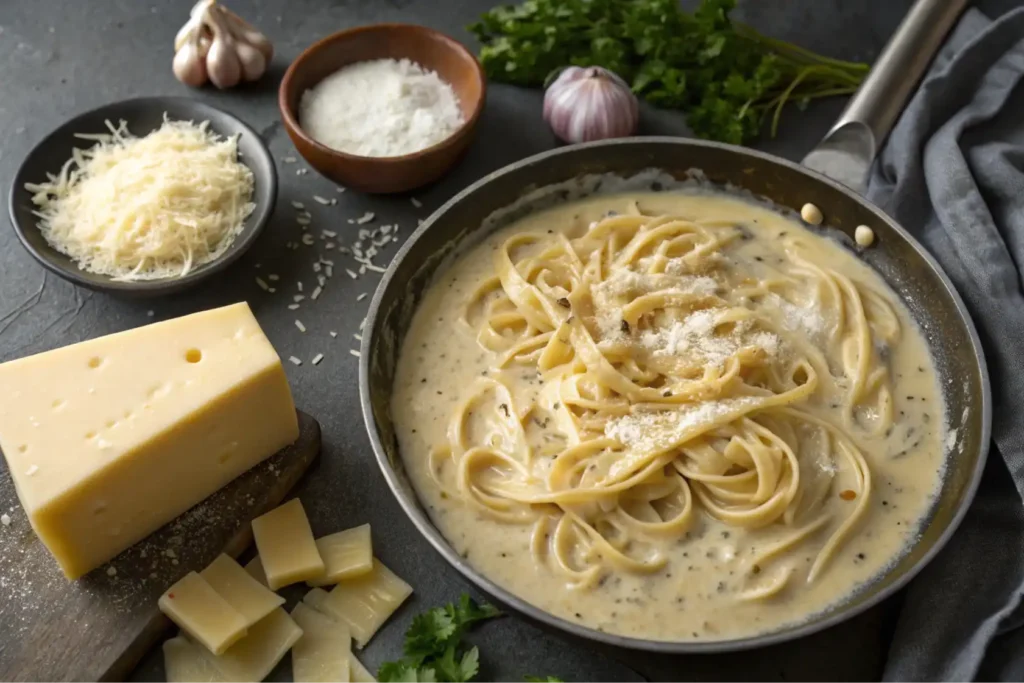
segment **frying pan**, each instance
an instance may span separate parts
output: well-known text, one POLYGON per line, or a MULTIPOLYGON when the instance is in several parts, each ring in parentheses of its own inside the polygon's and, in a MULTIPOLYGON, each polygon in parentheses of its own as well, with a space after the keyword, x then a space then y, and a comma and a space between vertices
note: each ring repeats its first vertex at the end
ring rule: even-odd
POLYGON ((433 214, 408 240, 385 273, 373 299, 363 335, 359 381, 363 414, 377 460, 391 489, 418 530, 453 567, 494 600, 543 625, 615 646, 674 653, 731 651, 768 645, 812 633, 854 616, 895 592, 917 574, 951 536, 973 498, 986 459, 990 433, 991 401, 987 372, 978 336, 962 300, 938 264, 911 235, 859 194, 869 163, 965 2, 960 0, 918 0, 838 123, 802 166, 774 156, 734 146, 686 139, 650 137, 614 140, 557 149, 517 162, 472 184, 433 214), (801 623, 763 635, 714 642, 663 642, 603 633, 557 617, 535 607, 481 575, 454 550, 430 520, 405 473, 397 445, 390 404, 398 354, 416 308, 436 274, 469 245, 525 213, 577 196, 600 193, 602 184, 573 179, 614 176, 640 182, 651 168, 674 179, 685 179, 698 169, 704 180, 767 199, 779 209, 797 211, 807 201, 825 209, 831 228, 852 237, 855 227, 864 223, 874 230, 878 243, 861 256, 898 293, 927 338, 943 390, 950 430, 956 429, 956 444, 949 456, 941 490, 923 523, 919 538, 890 568, 843 601, 801 623), (809 165, 842 177, 846 185, 808 168, 809 165))

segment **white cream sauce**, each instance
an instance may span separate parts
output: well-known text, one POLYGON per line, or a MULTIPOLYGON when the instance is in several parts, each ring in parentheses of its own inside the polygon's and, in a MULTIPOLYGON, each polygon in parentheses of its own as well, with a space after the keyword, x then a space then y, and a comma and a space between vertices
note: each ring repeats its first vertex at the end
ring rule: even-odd
MULTIPOLYGON (((939 484, 944 467, 944 407, 926 342, 904 306, 882 279, 847 250, 766 207, 723 195, 665 193, 597 197, 533 214, 489 237, 438 277, 416 314, 399 359, 392 406, 403 461, 424 506, 453 547, 483 574, 529 602, 560 617, 606 632, 655 640, 719 640, 755 635, 798 623, 844 599, 892 564, 914 540, 939 484), (612 211, 623 213, 634 200, 647 215, 672 214, 695 220, 727 220, 746 227, 750 238, 728 246, 723 271, 735 279, 769 277, 771 267, 784 267, 783 239, 797 233, 814 263, 834 269, 888 296, 903 326, 901 339, 887 350, 895 406, 893 427, 884 435, 855 434, 875 479, 867 517, 818 578, 809 584, 805 577, 826 535, 817 536, 787 551, 782 559, 796 577, 781 594, 764 601, 743 602, 737 595, 751 584, 743 569, 743 560, 793 531, 777 523, 761 529, 737 529, 699 512, 699 521, 684 536, 666 541, 667 567, 653 575, 613 573, 592 589, 571 590, 545 566, 535 564, 530 552, 530 526, 503 524, 479 515, 461 502, 439 492, 426 466, 430 449, 445 442, 449 418, 473 381, 494 365, 496 355, 478 346, 474 331, 460 321, 461 310, 475 288, 494 273, 493 254, 506 238, 521 231, 576 231, 612 211)), ((822 319, 811 306, 777 301, 771 304, 780 324, 812 336, 820 333, 822 319)), ((536 394, 538 379, 533 369, 512 365, 500 375, 526 403, 536 394)), ((850 503, 840 497, 844 472, 839 471, 825 507, 840 514, 850 503)), ((832 416, 840 397, 823 396, 807 410, 832 416)), ((655 341, 670 349, 677 347, 686 330, 655 341)))

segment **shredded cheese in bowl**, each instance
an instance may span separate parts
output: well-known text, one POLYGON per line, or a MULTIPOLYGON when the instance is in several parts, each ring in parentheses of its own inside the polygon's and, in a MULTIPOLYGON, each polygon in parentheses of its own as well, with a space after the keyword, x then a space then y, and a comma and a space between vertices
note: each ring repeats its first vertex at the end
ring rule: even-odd
POLYGON ((53 248, 71 258, 81 269, 120 281, 152 280, 184 276, 199 266, 215 260, 229 248, 253 210, 254 173, 238 160, 238 137, 222 138, 208 129, 208 122, 171 121, 165 116, 163 126, 142 138, 131 136, 124 120, 116 126, 106 121, 110 134, 78 134, 78 138, 97 141, 91 149, 76 149, 57 175, 48 174, 48 182, 24 186, 32 193, 42 235, 53 248))

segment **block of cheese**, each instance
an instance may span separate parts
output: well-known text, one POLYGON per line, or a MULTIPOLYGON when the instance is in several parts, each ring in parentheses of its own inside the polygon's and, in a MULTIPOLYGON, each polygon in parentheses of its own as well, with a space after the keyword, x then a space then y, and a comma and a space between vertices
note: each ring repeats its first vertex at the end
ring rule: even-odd
POLYGON ((195 572, 190 572, 173 585, 160 597, 158 603, 159 609, 183 630, 212 652, 219 654, 246 635, 248 624, 245 618, 217 593, 207 581, 195 572))
POLYGON ((35 530, 69 578, 77 578, 118 554, 299 437, 297 417, 281 361, 246 304, 240 303, 139 328, 0 364, 0 444, 21 502, 35 530))
POLYGON ((225 554, 221 555, 199 574, 223 599, 246 619, 247 626, 251 626, 265 617, 276 608, 284 604, 285 600, 270 590, 254 578, 233 559, 225 554))
POLYGON ((202 649, 203 654, 213 666, 217 668, 226 679, 232 681, 262 681, 274 668, 302 636, 302 630, 283 608, 277 608, 266 617, 251 628, 246 636, 222 654, 217 655, 202 649))
POLYGON ((375 678, 365 667, 359 660, 351 650, 349 653, 349 671, 351 683, 378 683, 375 678))
POLYGON ((228 681, 202 652, 203 647, 182 636, 178 636, 167 640, 163 644, 163 648, 165 676, 168 683, 219 683, 228 681))
POLYGON ((308 519, 299 499, 295 498, 252 521, 252 530, 269 589, 276 590, 287 585, 321 576, 324 572, 324 563, 319 554, 308 519))
POLYGON ((302 637, 293 646, 292 655, 293 681, 314 683, 325 682, 346 682, 350 680, 350 669, 351 635, 347 626, 317 611, 304 603, 298 603, 291 613, 293 619, 303 631, 302 637))
POLYGON ((358 647, 363 648, 376 632, 412 592, 412 588, 375 558, 372 572, 340 583, 324 597, 314 593, 317 589, 310 591, 305 598, 311 606, 347 624, 350 629, 358 647))
POLYGON ((370 572, 373 566, 371 531, 369 524, 364 525, 325 536, 316 540, 317 549, 325 564, 324 576, 306 582, 312 586, 320 586, 332 584, 370 572))

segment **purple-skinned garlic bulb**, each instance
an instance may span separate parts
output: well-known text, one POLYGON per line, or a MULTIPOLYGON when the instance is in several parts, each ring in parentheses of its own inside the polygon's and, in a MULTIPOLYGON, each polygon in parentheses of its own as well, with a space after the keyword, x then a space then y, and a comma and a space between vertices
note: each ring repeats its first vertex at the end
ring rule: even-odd
POLYGON ((571 66, 562 71, 546 90, 544 101, 544 118, 557 137, 568 143, 576 143, 630 136, 636 132, 639 121, 639 103, 627 83, 615 73, 601 67, 579 67, 571 66))

